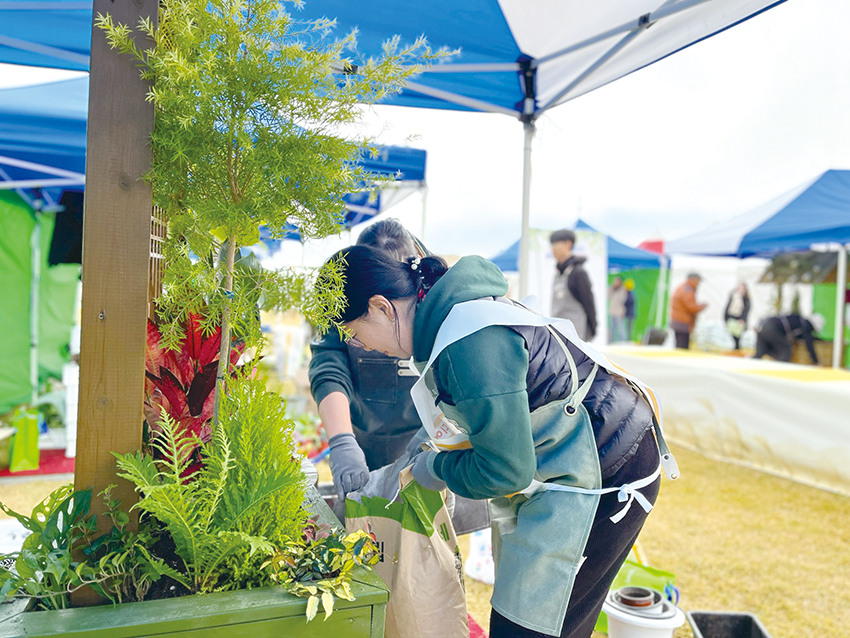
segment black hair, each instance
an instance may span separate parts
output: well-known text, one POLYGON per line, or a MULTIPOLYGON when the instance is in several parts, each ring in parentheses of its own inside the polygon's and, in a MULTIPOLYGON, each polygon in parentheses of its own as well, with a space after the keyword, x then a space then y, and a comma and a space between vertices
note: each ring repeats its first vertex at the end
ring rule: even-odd
POLYGON ((550 236, 550 243, 555 243, 564 241, 568 241, 575 245, 575 241, 576 237, 574 231, 567 229, 562 229, 553 232, 550 236))
POLYGON ((402 261, 411 256, 424 255, 430 254, 421 247, 421 243, 395 218, 388 218, 374 223, 363 231, 358 238, 356 245, 362 245, 371 246, 385 252, 396 259, 402 261))
POLYGON ((363 317, 368 311, 369 300, 376 295, 382 295, 390 301, 415 296, 420 302, 427 292, 449 268, 442 258, 436 256, 418 257, 409 257, 404 261, 395 260, 386 253, 370 246, 356 245, 339 251, 327 261, 338 263, 344 282, 343 289, 345 300, 345 308, 335 320, 344 323, 363 317))

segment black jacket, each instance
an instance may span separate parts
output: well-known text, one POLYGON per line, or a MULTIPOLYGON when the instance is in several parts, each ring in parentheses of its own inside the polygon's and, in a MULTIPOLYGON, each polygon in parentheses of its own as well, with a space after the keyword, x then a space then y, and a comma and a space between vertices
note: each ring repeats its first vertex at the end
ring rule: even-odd
POLYGON ((748 295, 743 298, 743 309, 741 315, 737 316, 730 314, 730 308, 733 299, 733 295, 730 295, 724 313, 724 320, 727 321, 731 318, 739 320, 743 320, 746 325, 750 309, 750 300, 748 295))

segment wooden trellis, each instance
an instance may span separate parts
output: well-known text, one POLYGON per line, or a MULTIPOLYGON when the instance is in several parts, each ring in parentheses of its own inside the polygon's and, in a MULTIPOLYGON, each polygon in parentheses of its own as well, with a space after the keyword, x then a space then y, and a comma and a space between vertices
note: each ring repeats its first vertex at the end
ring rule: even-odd
POLYGON ((163 243, 166 237, 167 225, 164 211, 155 205, 152 209, 151 222, 149 264, 149 278, 147 299, 148 303, 148 316, 151 320, 155 320, 155 307, 153 301, 160 295, 164 268, 163 243))

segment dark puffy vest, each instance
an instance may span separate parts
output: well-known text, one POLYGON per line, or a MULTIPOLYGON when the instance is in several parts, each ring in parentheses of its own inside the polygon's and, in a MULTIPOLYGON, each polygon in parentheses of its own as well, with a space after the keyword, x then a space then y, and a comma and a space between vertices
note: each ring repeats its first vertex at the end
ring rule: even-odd
MULTIPOLYGON (((643 396, 621 377, 610 373, 600 367, 588 393, 582 403, 589 413, 596 441, 603 480, 607 479, 618 471, 634 454, 641 440, 652 427, 653 413, 643 396)), ((572 390, 571 370, 563 350, 552 333, 544 326, 509 326, 523 338, 529 354, 529 366, 526 383, 530 412, 551 402, 567 398, 572 390)), ((584 382, 593 368, 593 361, 570 342, 564 340, 575 362, 580 383, 584 382)), ((455 405, 447 392, 439 384, 439 376, 435 370, 434 378, 438 385, 438 400, 455 405)), ((509 302, 504 297, 496 301, 509 302)))
MULTIPOLYGON (((622 378, 599 368, 589 391, 582 403, 588 411, 596 440, 603 480, 616 473, 631 458, 645 434, 652 428, 653 416, 651 409, 642 395, 622 378)), ((566 398, 570 395, 572 384, 570 368, 562 348, 556 341, 556 337, 545 327, 520 326, 511 328, 524 338, 529 355, 529 369, 527 375, 527 390, 531 412, 551 402, 566 398)), ((580 383, 584 382, 593 368, 593 361, 572 344, 564 339, 575 362, 580 383)))

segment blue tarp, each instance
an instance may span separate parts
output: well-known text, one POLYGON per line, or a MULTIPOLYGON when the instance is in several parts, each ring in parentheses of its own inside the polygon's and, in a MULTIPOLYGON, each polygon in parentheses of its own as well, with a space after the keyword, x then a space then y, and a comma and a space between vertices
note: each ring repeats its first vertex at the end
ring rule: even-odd
MULTIPOLYGON (((606 236, 606 244, 608 256, 608 270, 629 270, 635 268, 659 268, 661 257, 653 253, 625 245, 609 236, 606 236)), ((519 240, 490 260, 504 272, 517 272, 519 268, 519 252, 520 244, 519 240)), ((576 229, 599 232, 581 220, 576 223, 576 229)))
POLYGON ((850 243, 850 170, 830 170, 758 208, 721 223, 717 223, 698 233, 667 243, 665 249, 668 254, 685 254, 744 257, 755 256, 769 257, 784 252, 808 250, 813 244, 850 243))

